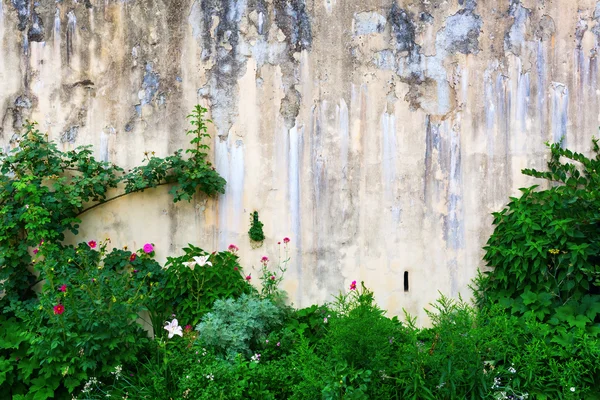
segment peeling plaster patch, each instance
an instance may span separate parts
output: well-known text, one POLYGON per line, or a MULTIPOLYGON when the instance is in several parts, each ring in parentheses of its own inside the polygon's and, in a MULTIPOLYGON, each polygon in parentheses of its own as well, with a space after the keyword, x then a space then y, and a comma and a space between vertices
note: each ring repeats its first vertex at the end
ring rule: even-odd
POLYGON ((29 9, 28 0, 10 0, 13 6, 17 12, 18 18, 18 24, 17 26, 20 31, 25 31, 29 17, 29 9))
POLYGON ((202 58, 205 62, 209 60, 213 63, 208 72, 208 81, 198 91, 198 95, 210 100, 212 119, 215 123, 220 139, 226 138, 238 114, 238 100, 239 88, 237 82, 245 74, 247 58, 251 56, 255 58, 258 69, 257 76, 263 64, 268 63, 281 66, 284 95, 280 107, 280 112, 289 130, 294 124, 300 108, 301 96, 294 86, 298 84, 298 62, 297 53, 312 48, 312 35, 310 21, 304 0, 274 0, 270 16, 265 0, 241 0, 230 2, 218 0, 196 0, 192 6, 190 21, 193 33, 202 43, 202 58), (257 30, 249 29, 253 23, 257 30))
POLYGON ((294 52, 300 52, 303 50, 310 50, 312 43, 312 35, 310 19, 306 7, 304 0, 274 0, 274 11, 276 24, 284 33, 289 47, 289 51, 294 52))
POLYGON ((145 71, 142 83, 142 90, 137 94, 142 106, 146 105, 151 103, 155 96, 159 88, 160 84, 160 77, 158 73, 154 71, 152 63, 148 62, 145 67, 145 71))
POLYGON ((33 101, 26 95, 20 95, 15 99, 13 111, 13 129, 17 131, 24 125, 25 121, 31 113, 31 110, 33 106, 33 101))
POLYGON ((506 33, 504 41, 504 49, 506 52, 510 52, 517 56, 521 56, 522 48, 526 40, 526 34, 531 11, 521 5, 520 0, 512 0, 509 10, 509 14, 514 20, 512 25, 508 32, 506 33))
POLYGON ((413 50, 418 49, 418 45, 415 42, 415 28, 410 15, 406 10, 399 8, 395 1, 394 2, 388 15, 388 19, 392 27, 392 33, 395 40, 395 46, 398 52, 408 52, 412 57, 413 50))
POLYGON ((547 15, 543 15, 540 20, 538 28, 536 31, 536 37, 542 41, 547 41, 555 34, 556 30, 555 22, 551 17, 547 15))
POLYGON ((396 70, 396 56, 392 50, 383 50, 376 53, 372 61, 375 66, 380 69, 387 70, 396 70))
POLYGON ((595 10, 593 16, 595 23, 594 28, 593 26, 592 31, 595 35, 598 42, 600 42, 600 0, 596 3, 596 5, 595 10))
POLYGON ((478 38, 481 30, 482 21, 480 16, 472 12, 472 10, 466 8, 447 18, 444 28, 438 32, 436 39, 436 48, 439 52, 440 48, 451 54, 457 53, 468 54, 477 54, 479 50, 478 38))
POLYGON ((44 32, 43 21, 34 9, 32 13, 31 24, 28 31, 28 40, 31 42, 44 42, 44 32))
MULTIPOLYGON (((241 20, 247 8, 246 0, 231 1, 209 0, 196 0, 192 8, 196 11, 190 14, 201 18, 199 27, 192 30, 200 37, 202 44, 202 59, 206 61, 213 57, 214 63, 209 72, 209 79, 204 97, 211 101, 211 116, 217 128, 218 134, 222 139, 227 137, 235 119, 238 115, 237 104, 237 97, 239 90, 237 83, 238 79, 245 73, 246 63, 246 57, 240 53, 238 46, 241 40, 239 28, 241 20)), ((192 26, 196 26, 196 21, 191 20, 192 26)))
POLYGON ((355 13, 353 21, 353 27, 352 29, 355 36, 372 34, 373 33, 383 33, 385 26, 387 22, 385 17, 378 13, 374 12, 364 12, 360 13, 355 13))
POLYGON ((459 5, 464 6, 464 9, 469 11, 473 11, 476 7, 477 5, 477 1, 475 0, 459 0, 459 5))
POLYGON ((433 115, 446 115, 456 108, 455 92, 448 82, 447 72, 444 65, 446 57, 455 53, 470 54, 477 54, 479 50, 479 37, 483 23, 481 17, 475 13, 476 2, 467 0, 460 3, 465 7, 447 18, 443 27, 437 32, 435 44, 436 51, 435 55, 426 57, 421 54, 421 47, 415 42, 416 30, 411 14, 405 10, 399 8, 395 2, 392 4, 387 20, 391 26, 392 45, 396 50, 385 50, 375 53, 371 63, 381 69, 394 69, 401 81, 409 85, 409 90, 405 98, 413 110, 421 108, 427 113, 433 115))
POLYGON ((433 22, 434 18, 430 13, 426 12, 421 12, 419 15, 419 17, 420 21, 425 22, 423 23, 429 24, 433 22))
POLYGON ((79 126, 77 125, 73 125, 75 126, 72 126, 62 133, 60 139, 61 143, 75 143, 76 140, 78 136, 79 126))

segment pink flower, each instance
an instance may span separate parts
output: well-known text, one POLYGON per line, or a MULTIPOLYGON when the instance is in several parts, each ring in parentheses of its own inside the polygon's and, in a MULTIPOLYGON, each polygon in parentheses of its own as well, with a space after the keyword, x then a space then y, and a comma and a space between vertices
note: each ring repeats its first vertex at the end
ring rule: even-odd
POLYGON ((90 248, 92 249, 96 248, 97 244, 95 241, 92 240, 87 243, 90 248))
POLYGON ((132 253, 130 257, 130 262, 132 262, 136 260, 137 255, 136 253, 132 253))
POLYGON ((40 249, 36 248, 33 250, 33 254, 38 254, 39 250, 40 249))
POLYGON ((290 242, 290 239, 287 237, 286 236, 283 240, 284 244, 286 244, 290 242))
POLYGON ((251 275, 249 275, 245 277, 246 281, 248 281, 248 283, 251 279, 251 275))
POLYGON ((143 251, 147 254, 149 254, 153 252, 154 251, 154 247, 153 244, 147 243, 143 246, 143 251))
POLYGON ((61 304, 59 304, 53 307, 54 313, 55 315, 59 315, 63 314, 65 310, 63 305, 61 304))
POLYGON ((277 346, 279 347, 280 346, 280 342, 277 342, 277 346))
POLYGON ((192 326, 189 324, 185 326, 184 329, 185 332, 190 332, 192 330, 192 326))
POLYGON ((66 292, 67 288, 66 284, 64 284, 60 286, 58 290, 62 292, 66 292))
POLYGON ((267 256, 263 256, 261 259, 261 263, 265 264, 269 262, 269 258, 267 256))
POLYGON ((234 267, 234 271, 238 271, 238 267, 234 267))
POLYGON ((356 290, 356 282, 355 280, 353 281, 352 282, 350 286, 350 290, 356 290))
POLYGON ((232 253, 236 253, 239 249, 236 245, 232 244, 231 243, 228 247, 228 251, 230 251, 232 253))
POLYGON ((275 276, 271 275, 273 276, 270 276, 271 281, 272 280, 275 280, 275 276))

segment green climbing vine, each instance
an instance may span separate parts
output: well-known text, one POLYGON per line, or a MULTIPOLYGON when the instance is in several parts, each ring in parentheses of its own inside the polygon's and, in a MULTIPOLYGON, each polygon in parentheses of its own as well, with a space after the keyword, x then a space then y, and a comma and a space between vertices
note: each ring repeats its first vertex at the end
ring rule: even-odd
POLYGON ((126 173, 123 169, 111 163, 95 160, 90 146, 83 146, 71 151, 62 152, 54 142, 48 140, 48 135, 38 131, 36 122, 27 122, 17 147, 5 154, 0 153, 0 292, 4 295, 0 300, 0 308, 10 310, 36 297, 31 289, 39 280, 33 271, 32 250, 41 243, 59 243, 64 240, 66 232, 78 233, 81 214, 93 208, 131 193, 138 192, 161 185, 170 184, 174 202, 182 200, 190 201, 197 190, 211 196, 224 192, 225 181, 207 159, 210 147, 202 141, 209 138, 205 117, 206 109, 198 105, 188 117, 193 128, 186 133, 191 136, 192 148, 185 151, 178 150, 172 155, 163 158, 155 157, 153 153, 145 153, 144 163, 126 173), (123 188, 123 193, 108 198, 109 189, 123 188))

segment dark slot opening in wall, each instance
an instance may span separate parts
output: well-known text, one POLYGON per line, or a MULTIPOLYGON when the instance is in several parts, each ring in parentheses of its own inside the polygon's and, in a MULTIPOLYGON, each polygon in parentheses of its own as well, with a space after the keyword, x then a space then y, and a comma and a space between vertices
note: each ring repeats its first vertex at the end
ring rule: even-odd
POLYGON ((409 291, 409 284, 408 271, 405 271, 404 274, 404 291, 407 292, 409 291))

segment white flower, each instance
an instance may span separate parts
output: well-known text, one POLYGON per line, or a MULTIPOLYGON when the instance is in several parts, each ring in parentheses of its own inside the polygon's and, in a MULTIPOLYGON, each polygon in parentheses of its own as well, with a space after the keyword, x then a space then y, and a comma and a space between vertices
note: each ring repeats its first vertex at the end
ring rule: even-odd
POLYGON ((122 366, 120 365, 119 365, 115 367, 115 371, 111 372, 115 377, 116 381, 117 380, 120 378, 122 370, 122 366))
POLYGON ((178 326, 178 322, 177 319, 173 319, 170 323, 166 323, 168 324, 163 328, 169 332, 168 337, 169 339, 173 337, 175 335, 183 336, 182 331, 182 327, 178 326))
POLYGON ((571 392, 575 392, 576 388, 575 390, 575 387, 571 387, 570 390, 571 392))
POLYGON ((326 316, 323 321, 324 324, 327 324, 328 323, 328 319, 326 316))
POLYGON ((509 372, 514 374, 515 372, 516 374, 516 370, 512 367, 511 366, 508 370, 509 372))
POLYGON ((201 267, 207 265, 212 267, 212 263, 208 260, 210 256, 211 255, 207 255, 205 256, 195 256, 193 257, 194 261, 187 262, 183 263, 184 265, 188 267, 193 271, 196 265, 201 267))

